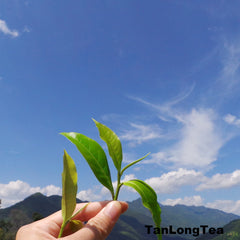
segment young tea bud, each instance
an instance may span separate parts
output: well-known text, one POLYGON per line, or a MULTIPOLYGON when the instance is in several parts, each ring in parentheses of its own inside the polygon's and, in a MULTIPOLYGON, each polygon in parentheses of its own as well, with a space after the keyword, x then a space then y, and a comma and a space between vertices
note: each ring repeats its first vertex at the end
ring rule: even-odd
POLYGON ((68 223, 70 224, 70 228, 72 232, 73 233, 79 230, 83 227, 83 223, 79 220, 72 220, 68 223))

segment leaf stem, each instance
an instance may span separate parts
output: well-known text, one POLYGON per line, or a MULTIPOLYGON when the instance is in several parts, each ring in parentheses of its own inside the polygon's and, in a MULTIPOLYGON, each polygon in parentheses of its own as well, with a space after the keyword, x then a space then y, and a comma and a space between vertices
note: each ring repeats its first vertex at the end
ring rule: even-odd
POLYGON ((58 238, 62 237, 63 232, 66 226, 76 215, 90 204, 90 202, 89 202, 81 208, 74 214, 64 223, 62 225, 59 233, 58 238))
POLYGON ((120 174, 122 175, 125 170, 131 166, 139 162, 147 157, 150 153, 150 152, 143 157, 129 164, 122 169, 120 174))
POLYGON ((72 220, 77 214, 88 206, 91 202, 89 202, 85 205, 74 214, 72 216, 69 220, 72 220))
POLYGON ((61 238, 64 230, 69 221, 70 220, 66 221, 63 225, 62 223, 60 231, 58 237, 59 238, 61 238))
POLYGON ((118 171, 118 175, 117 186, 116 192, 114 197, 113 200, 117 200, 118 198, 119 192, 122 185, 121 181, 120 183, 121 175, 120 171, 118 171))
POLYGON ((114 192, 111 191, 112 199, 116 198, 115 197, 114 192))

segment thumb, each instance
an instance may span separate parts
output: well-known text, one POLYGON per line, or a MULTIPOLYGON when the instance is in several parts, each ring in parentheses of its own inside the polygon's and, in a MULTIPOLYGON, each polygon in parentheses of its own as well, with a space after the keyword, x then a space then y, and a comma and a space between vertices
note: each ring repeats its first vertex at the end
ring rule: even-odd
POLYGON ((121 214, 126 211, 128 207, 127 203, 123 202, 113 201, 109 203, 96 215, 96 216, 90 219, 86 225, 82 229, 75 233, 71 235, 71 240, 83 239, 86 240, 104 240, 110 233, 118 219, 121 214))

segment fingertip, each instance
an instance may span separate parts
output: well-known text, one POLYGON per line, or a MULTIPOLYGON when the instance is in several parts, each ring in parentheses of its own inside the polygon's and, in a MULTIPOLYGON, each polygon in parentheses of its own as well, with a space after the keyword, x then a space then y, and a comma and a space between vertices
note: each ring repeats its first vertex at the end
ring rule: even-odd
POLYGON ((122 211, 122 204, 121 206, 120 202, 116 201, 111 201, 111 202, 107 204, 107 205, 104 209, 104 215, 106 215, 114 222, 116 222, 120 215, 121 215, 122 211))
POLYGON ((120 201, 111 201, 111 202, 107 204, 107 205, 104 209, 104 214, 108 216, 112 219, 112 221, 116 222, 120 215, 124 213, 128 208, 128 204, 126 202, 120 201))
POLYGON ((127 202, 123 201, 119 201, 120 205, 121 203, 122 213, 125 213, 123 212, 127 211, 128 207, 129 207, 127 202))

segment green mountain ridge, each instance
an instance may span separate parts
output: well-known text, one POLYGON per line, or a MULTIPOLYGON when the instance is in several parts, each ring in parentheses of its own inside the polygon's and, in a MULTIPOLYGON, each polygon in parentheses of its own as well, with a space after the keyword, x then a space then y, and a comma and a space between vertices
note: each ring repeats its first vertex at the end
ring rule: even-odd
MULTIPOLYGON (((175 205, 176 206, 161 205, 160 203, 162 211, 161 218, 162 216, 162 227, 166 227, 171 225, 175 228, 180 227, 197 227, 201 225, 208 225, 212 227, 221 227, 233 220, 240 217, 234 214, 224 212, 220 210, 215 209, 207 208, 203 206, 195 206, 175 205)), ((138 199, 134 201, 129 203, 129 208, 136 213, 142 213, 147 216, 151 217, 150 213, 147 209, 142 206, 141 199, 138 199)))
MULTIPOLYGON (((0 240, 14 240, 16 232, 20 226, 27 224, 42 217, 45 217, 61 209, 61 196, 54 195, 47 197, 40 193, 36 193, 28 197, 24 200, 10 207, 4 209, 0 209, 0 240)), ((175 231, 180 227, 198 227, 201 225, 207 225, 211 227, 221 227, 236 219, 239 219, 240 217, 236 215, 223 212, 223 211, 201 207, 179 205, 173 206, 167 206, 161 205, 162 211, 162 227, 167 227, 171 226, 175 231)), ((148 235, 146 225, 153 225, 151 214, 147 209, 142 206, 141 199, 138 199, 128 203, 129 207, 128 211, 121 216, 112 232, 107 239, 110 240, 123 240, 127 239, 132 240, 146 240, 157 239, 156 235, 152 232, 148 235)), ((173 234, 169 235, 164 235, 162 240, 177 240, 196 239, 192 234, 182 235, 173 234)), ((76 202, 82 202, 79 198, 76 202)))

